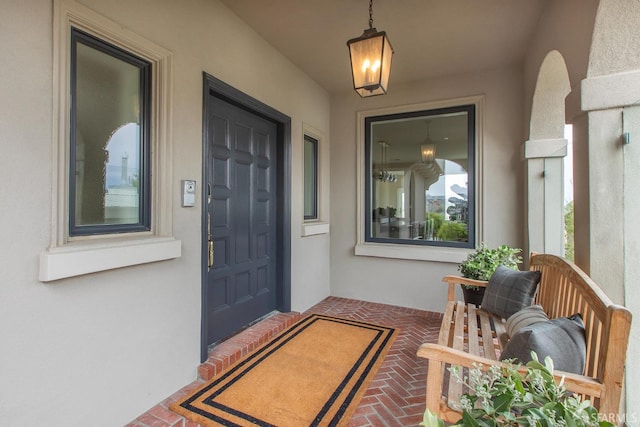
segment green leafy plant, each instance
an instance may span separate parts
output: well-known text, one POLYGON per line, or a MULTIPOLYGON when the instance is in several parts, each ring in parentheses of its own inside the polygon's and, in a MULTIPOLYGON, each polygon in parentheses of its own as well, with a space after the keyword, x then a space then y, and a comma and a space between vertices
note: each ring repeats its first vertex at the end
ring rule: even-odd
POLYGON ((467 224, 455 222, 444 222, 440 227, 436 235, 438 239, 446 241, 465 241, 468 237, 467 224))
MULTIPOLYGON (((519 265, 522 261, 522 257, 518 254, 522 252, 522 249, 509 247, 508 245, 502 245, 494 249, 490 249, 483 242, 474 252, 468 255, 466 260, 460 264, 458 268, 463 277, 479 280, 487 281, 491 277, 499 264, 517 271, 519 265)), ((469 285, 467 288, 478 288, 469 285)))
POLYGON ((565 252, 564 257, 569 260, 574 261, 575 248, 574 236, 575 238, 574 215, 574 200, 565 205, 564 210, 564 215, 565 235, 564 244, 565 252))
MULTIPOLYGON (((568 392, 562 380, 557 384, 553 375, 553 362, 549 357, 545 358, 544 364, 540 363, 535 352, 532 352, 533 361, 527 362, 525 375, 518 371, 521 365, 506 363, 501 366, 492 366, 484 371, 480 364, 469 370, 468 376, 462 376, 459 367, 450 368, 451 376, 466 386, 471 391, 461 396, 458 410, 462 411, 462 417, 454 426, 473 427, 516 426, 546 427, 565 426, 614 426, 606 421, 600 421, 597 411, 588 400, 583 401, 577 396, 568 392)), ((427 427, 442 427, 445 423, 427 409, 421 425, 427 427)))

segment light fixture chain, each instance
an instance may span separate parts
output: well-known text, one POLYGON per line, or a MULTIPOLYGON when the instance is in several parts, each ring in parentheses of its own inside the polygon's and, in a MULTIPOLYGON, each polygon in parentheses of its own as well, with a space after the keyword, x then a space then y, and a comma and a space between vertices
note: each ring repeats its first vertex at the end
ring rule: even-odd
POLYGON ((369 5, 369 27, 370 29, 373 28, 373 10, 372 8, 373 0, 370 0, 369 5))

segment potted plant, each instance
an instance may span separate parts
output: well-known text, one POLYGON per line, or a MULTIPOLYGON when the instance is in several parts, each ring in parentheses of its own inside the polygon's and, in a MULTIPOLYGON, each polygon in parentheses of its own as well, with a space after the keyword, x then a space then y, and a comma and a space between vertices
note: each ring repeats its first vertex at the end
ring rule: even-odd
MULTIPOLYGON (((522 249, 509 247, 508 245, 502 245, 494 249, 490 249, 483 242, 474 252, 468 255, 466 260, 460 264, 458 268, 463 277, 476 280, 484 281, 488 281, 491 276, 499 265, 516 270, 522 261, 522 257, 518 254, 522 252, 522 249)), ((472 303, 479 306, 482 300, 485 288, 476 286, 462 285, 464 297, 466 303, 472 303)))
MULTIPOLYGON (((597 411, 588 400, 582 401, 580 397, 569 392, 563 384, 564 378, 557 384, 553 375, 553 362, 548 356, 543 364, 539 362, 536 353, 532 352, 533 360, 526 364, 526 370, 520 369, 520 365, 508 363, 483 369, 481 365, 469 369, 468 376, 461 377, 460 367, 449 368, 453 378, 464 384, 471 391, 462 395, 457 410, 462 411, 462 417, 454 426, 472 427, 487 426, 577 426, 614 426, 606 420, 601 421, 597 411)), ((444 427, 444 422, 427 409, 421 426, 430 427, 444 427)))

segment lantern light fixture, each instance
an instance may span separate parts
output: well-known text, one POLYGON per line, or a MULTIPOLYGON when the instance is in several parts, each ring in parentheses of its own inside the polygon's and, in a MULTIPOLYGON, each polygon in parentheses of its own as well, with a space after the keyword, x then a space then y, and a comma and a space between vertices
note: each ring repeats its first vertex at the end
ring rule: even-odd
POLYGON ((373 176, 380 181, 385 182, 396 182, 398 178, 396 174, 388 170, 388 152, 390 145, 387 141, 379 141, 378 143, 380 147, 380 169, 375 172, 373 176))
POLYGON ((423 144, 421 144, 421 159, 423 163, 429 163, 435 160, 436 149, 436 145, 432 141, 430 137, 430 124, 431 124, 429 120, 426 121, 427 129, 427 133, 426 138, 423 144))
POLYGON ((435 144, 422 144, 421 147, 421 154, 422 162, 425 163, 432 162, 435 160, 435 156, 436 148, 435 144))
POLYGON ((348 40, 347 45, 349 49, 354 89, 361 97, 368 97, 387 93, 392 57, 394 52, 388 37, 385 31, 378 32, 373 26, 373 0, 369 1, 369 28, 364 30, 363 34, 359 37, 348 40))

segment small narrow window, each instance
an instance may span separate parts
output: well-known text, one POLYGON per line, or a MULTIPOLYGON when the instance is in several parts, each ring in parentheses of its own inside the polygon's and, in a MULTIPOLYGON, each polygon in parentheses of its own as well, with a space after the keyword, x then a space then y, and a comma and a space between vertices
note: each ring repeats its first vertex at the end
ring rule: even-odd
POLYGON ((318 219, 318 140, 306 135, 304 137, 304 220, 313 220, 318 219))
POLYGON ((69 235, 74 236, 146 231, 150 230, 151 221, 150 208, 150 141, 151 63, 119 48, 76 29, 72 28, 70 76, 71 100, 69 183, 69 235))

